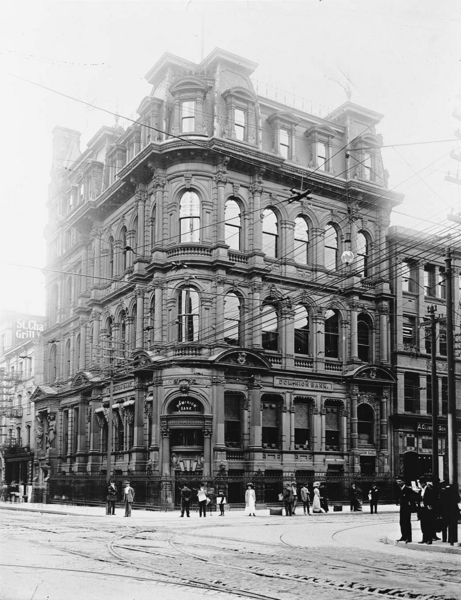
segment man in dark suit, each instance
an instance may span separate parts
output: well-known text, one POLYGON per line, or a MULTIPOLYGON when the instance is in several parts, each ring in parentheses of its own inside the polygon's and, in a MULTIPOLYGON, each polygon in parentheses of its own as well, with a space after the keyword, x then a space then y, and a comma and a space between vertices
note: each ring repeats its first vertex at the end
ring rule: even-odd
POLYGON ((437 498, 435 491, 432 486, 432 484, 427 481, 426 478, 422 477, 419 482, 421 487, 420 492, 420 519, 422 535, 422 540, 418 543, 432 544, 433 539, 436 511, 435 512, 437 498))
POLYGON ((400 522, 401 538, 396 541, 401 541, 407 543, 412 541, 411 514, 415 504, 415 493, 411 487, 406 485, 404 481, 400 480, 397 480, 397 485, 399 486, 397 503, 401 509, 399 510, 400 522))
POLYGON ((181 513, 180 517, 184 517, 184 513, 186 513, 187 517, 190 517, 190 505, 192 493, 191 489, 186 486, 188 485, 183 485, 182 489, 181 490, 181 513))

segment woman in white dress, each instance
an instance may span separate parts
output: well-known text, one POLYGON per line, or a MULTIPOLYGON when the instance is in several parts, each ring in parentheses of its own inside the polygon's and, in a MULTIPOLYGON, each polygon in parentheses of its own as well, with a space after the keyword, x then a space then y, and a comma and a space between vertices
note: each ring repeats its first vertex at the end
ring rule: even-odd
POLYGON ((315 482, 313 485, 313 490, 314 494, 313 498, 312 511, 314 513, 325 513, 324 509, 321 508, 320 499, 320 493, 319 489, 320 485, 320 482, 315 482))
POLYGON ((247 485, 247 489, 245 495, 245 502, 246 506, 245 508, 249 515, 250 516, 256 516, 255 513, 255 507, 256 499, 255 492, 253 486, 254 485, 250 483, 247 485))

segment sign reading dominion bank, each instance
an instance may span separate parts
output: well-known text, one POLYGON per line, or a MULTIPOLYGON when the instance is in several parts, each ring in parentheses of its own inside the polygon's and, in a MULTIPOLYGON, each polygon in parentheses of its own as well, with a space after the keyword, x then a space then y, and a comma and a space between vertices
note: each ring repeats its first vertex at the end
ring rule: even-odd
POLYGON ((274 386, 288 388, 292 388, 313 390, 332 391, 333 389, 333 384, 329 382, 308 380, 309 379, 297 379, 274 377, 274 386))

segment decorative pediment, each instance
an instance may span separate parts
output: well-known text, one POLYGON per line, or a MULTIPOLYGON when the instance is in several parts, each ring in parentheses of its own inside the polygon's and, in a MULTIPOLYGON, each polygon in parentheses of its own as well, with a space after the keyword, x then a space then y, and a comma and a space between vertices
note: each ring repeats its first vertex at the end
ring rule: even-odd
POLYGON ((271 364, 266 360, 255 352, 250 350, 242 349, 233 349, 231 350, 227 350, 217 355, 210 357, 210 360, 215 364, 219 364, 234 365, 240 368, 257 368, 267 370, 271 369, 271 364))
POLYGON ((31 401, 36 402, 42 399, 58 395, 58 391, 50 386, 41 385, 36 387, 30 398, 31 401))
POLYGON ((164 360, 164 357, 159 356, 157 353, 141 350, 133 352, 132 359, 133 357, 133 365, 134 369, 139 369, 148 368, 160 360, 164 360))
POLYGON ((72 380, 71 385, 72 388, 78 388, 86 386, 96 381, 100 381, 99 377, 95 376, 90 372, 81 371, 76 374, 72 380))
POLYGON ((328 126, 324 125, 314 125, 305 132, 306 137, 329 138, 334 138, 336 134, 335 130, 328 126))
POLYGON ((300 123, 300 119, 291 113, 286 111, 277 111, 271 114, 267 119, 268 123, 272 124, 274 123, 278 125, 281 124, 287 124, 296 126, 300 123))
POLYGON ((354 368, 349 371, 344 373, 344 377, 348 379, 363 379, 371 381, 380 381, 395 382, 396 378, 395 374, 389 369, 385 367, 381 366, 373 365, 367 365, 354 368))
POLYGON ((192 76, 187 76, 179 79, 171 86, 170 91, 172 95, 176 95, 177 93, 186 92, 198 91, 199 90, 205 93, 207 89, 207 85, 206 81, 196 77, 192 76))
POLYGON ((229 97, 232 97, 242 101, 254 103, 256 102, 255 96, 248 90, 243 87, 239 86, 235 86, 231 88, 226 90, 222 94, 223 98, 226 99, 229 97))

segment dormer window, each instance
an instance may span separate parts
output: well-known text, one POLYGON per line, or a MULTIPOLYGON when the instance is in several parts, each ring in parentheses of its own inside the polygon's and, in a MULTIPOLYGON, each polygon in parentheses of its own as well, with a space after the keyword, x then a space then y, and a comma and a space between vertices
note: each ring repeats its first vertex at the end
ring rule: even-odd
POLYGON ((296 128, 300 121, 297 117, 287 112, 276 112, 269 116, 267 120, 270 125, 272 126, 274 134, 274 151, 285 159, 285 160, 296 161, 295 144, 296 128))
POLYGON ((172 133, 189 134, 204 134, 206 131, 203 118, 203 104, 207 91, 207 84, 202 78, 191 76, 187 76, 177 80, 171 87, 170 91, 174 99, 174 110, 172 128, 172 133))
POLYGON ((227 121, 223 130, 223 136, 243 142, 256 144, 258 140, 258 131, 255 114, 256 97, 248 90, 240 86, 235 86, 223 92, 222 96, 226 103, 227 113, 227 121))
POLYGON ((244 141, 246 140, 246 116, 244 111, 236 108, 234 112, 234 118, 235 136, 237 140, 244 141))
POLYGON ((325 172, 333 172, 333 166, 331 161, 332 157, 332 141, 337 133, 331 127, 316 125, 306 131, 305 134, 308 139, 310 146, 311 159, 308 166, 314 169, 325 172))
POLYGON ((288 130, 282 127, 279 132, 279 152, 283 158, 288 159, 290 156, 290 136, 288 130))
POLYGON ((325 171, 327 166, 327 146, 326 144, 322 142, 318 142, 317 145, 317 168, 320 170, 325 171))
POLYGON ((195 131, 195 101, 191 100, 181 102, 181 129, 182 133, 190 133, 195 131))

